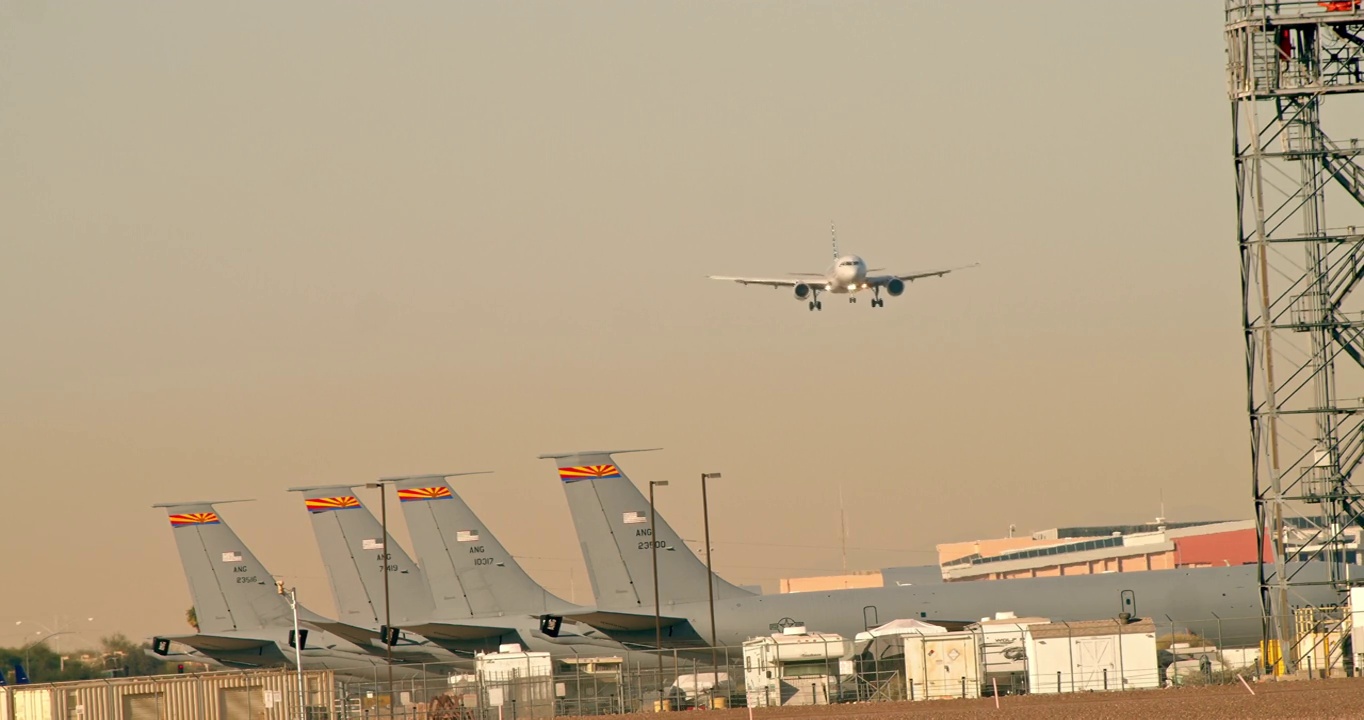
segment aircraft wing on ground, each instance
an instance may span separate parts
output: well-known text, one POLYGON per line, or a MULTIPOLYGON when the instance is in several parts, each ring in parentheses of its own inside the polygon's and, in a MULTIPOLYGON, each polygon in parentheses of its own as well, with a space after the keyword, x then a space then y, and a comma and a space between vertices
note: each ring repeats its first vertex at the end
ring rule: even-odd
POLYGON ((793 287, 799 284, 819 283, 827 280, 827 276, 820 274, 811 274, 805 277, 773 278, 757 278, 722 276, 708 276, 710 279, 735 282, 744 285, 763 285, 773 287, 793 287))
POLYGON ((979 262, 970 265, 938 270, 926 271, 901 275, 868 276, 865 280, 869 285, 876 286, 884 286, 892 280, 898 280, 908 282, 918 279, 929 277, 939 277, 960 269, 965 269, 978 266, 979 262))

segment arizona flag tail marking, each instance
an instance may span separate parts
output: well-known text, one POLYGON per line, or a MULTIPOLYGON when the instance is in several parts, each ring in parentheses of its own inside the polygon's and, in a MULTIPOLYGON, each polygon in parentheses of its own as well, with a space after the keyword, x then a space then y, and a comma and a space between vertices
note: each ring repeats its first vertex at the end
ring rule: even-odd
POLYGON ((215 512, 200 512, 196 513, 171 514, 169 517, 172 527, 179 527, 199 525, 203 525, 220 524, 220 519, 215 512))
POLYGON ((358 500, 355 496, 340 496, 338 497, 316 498, 309 498, 305 500, 305 504, 308 511, 314 513, 345 509, 351 509, 360 508, 361 506, 358 500))
POLYGON ((451 499, 452 495, 448 486, 441 486, 439 487, 431 487, 402 489, 398 489, 397 494, 400 502, 421 501, 441 499, 451 499))
POLYGON ((604 465, 591 465, 559 468, 559 474, 562 481, 567 482, 586 480, 616 478, 623 477, 616 465, 608 464, 604 465))

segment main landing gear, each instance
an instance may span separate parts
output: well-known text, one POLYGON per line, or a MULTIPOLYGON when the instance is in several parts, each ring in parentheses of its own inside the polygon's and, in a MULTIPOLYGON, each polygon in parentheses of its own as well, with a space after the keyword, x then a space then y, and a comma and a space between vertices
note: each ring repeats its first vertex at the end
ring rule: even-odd
POLYGON ((878 285, 874 290, 874 296, 871 302, 871 307, 884 307, 884 299, 879 297, 879 292, 880 288, 878 285))
POLYGON ((808 302, 808 307, 810 311, 822 310, 822 303, 818 299, 818 290, 812 290, 812 299, 808 302))

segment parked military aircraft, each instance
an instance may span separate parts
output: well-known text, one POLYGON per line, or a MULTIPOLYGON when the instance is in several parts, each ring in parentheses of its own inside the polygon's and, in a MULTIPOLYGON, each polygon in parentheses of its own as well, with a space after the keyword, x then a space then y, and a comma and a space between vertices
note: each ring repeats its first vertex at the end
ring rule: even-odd
MULTIPOLYGON (((196 612, 199 631, 191 635, 170 635, 153 638, 153 652, 164 657, 172 656, 172 643, 183 644, 225 665, 246 668, 295 665, 295 642, 304 669, 331 669, 347 675, 372 678, 386 665, 377 630, 334 621, 298 606, 299 632, 295 636, 291 605, 277 587, 274 578, 219 515, 216 506, 231 501, 158 504, 167 511, 196 612)), ((427 674, 419 669, 394 665, 396 678, 422 677, 427 674)), ((419 648, 394 648, 400 660, 405 649, 415 651, 408 659, 427 659, 419 648)))
MULTIPOLYGON (((594 612, 567 613, 566 617, 590 624, 629 646, 653 647, 655 639, 652 551, 657 548, 657 581, 664 648, 708 644, 711 634, 707 588, 714 587, 715 633, 720 644, 736 644, 756 635, 794 624, 849 636, 892 619, 971 622, 1005 611, 1063 621, 1113 618, 1124 612, 1156 619, 1173 627, 1220 636, 1227 647, 1254 646, 1261 637, 1259 583, 1255 565, 1103 574, 1065 577, 966 582, 756 596, 712 575, 661 515, 656 515, 654 533, 650 533, 648 501, 616 463, 613 455, 632 451, 588 451, 541 456, 555 460, 598 602, 594 612)), ((1338 593, 1327 585, 1311 591, 1313 604, 1338 603, 1338 593)), ((1325 573, 1324 568, 1309 566, 1300 577, 1325 573)))
POLYGON ((395 479, 395 486, 421 565, 417 565, 346 485, 292 489, 303 493, 342 621, 367 625, 384 622, 384 566, 388 573, 391 624, 421 636, 466 659, 477 652, 495 652, 504 644, 517 643, 527 650, 548 652, 553 656, 601 655, 604 648, 618 655, 626 649, 589 626, 553 627, 553 637, 542 632, 539 617, 585 609, 555 596, 531 579, 455 492, 442 474, 395 479))

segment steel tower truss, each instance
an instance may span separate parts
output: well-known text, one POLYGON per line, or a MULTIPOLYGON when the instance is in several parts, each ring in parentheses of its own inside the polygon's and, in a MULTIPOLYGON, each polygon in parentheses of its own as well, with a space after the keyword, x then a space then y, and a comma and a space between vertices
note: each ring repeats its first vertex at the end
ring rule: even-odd
MULTIPOLYGON (((1248 405, 1251 431, 1252 479, 1258 529, 1260 580, 1266 639, 1278 640, 1286 673, 1297 669, 1307 593, 1320 598, 1324 585, 1344 589, 1355 576, 1364 581, 1348 532, 1364 526, 1364 496, 1353 480, 1364 456, 1364 294, 1354 292, 1364 278, 1364 238, 1353 224, 1364 227, 1364 151, 1357 139, 1333 138, 1325 129, 1351 129, 1364 115, 1358 94, 1364 92, 1364 9, 1354 2, 1226 0, 1226 35, 1236 174, 1237 234, 1241 262, 1248 405), (1297 561, 1313 561, 1326 572, 1306 572, 1297 561), (1323 113, 1329 99, 1334 115, 1323 113)), ((1317 617, 1332 615, 1330 609, 1306 610, 1317 617)))

